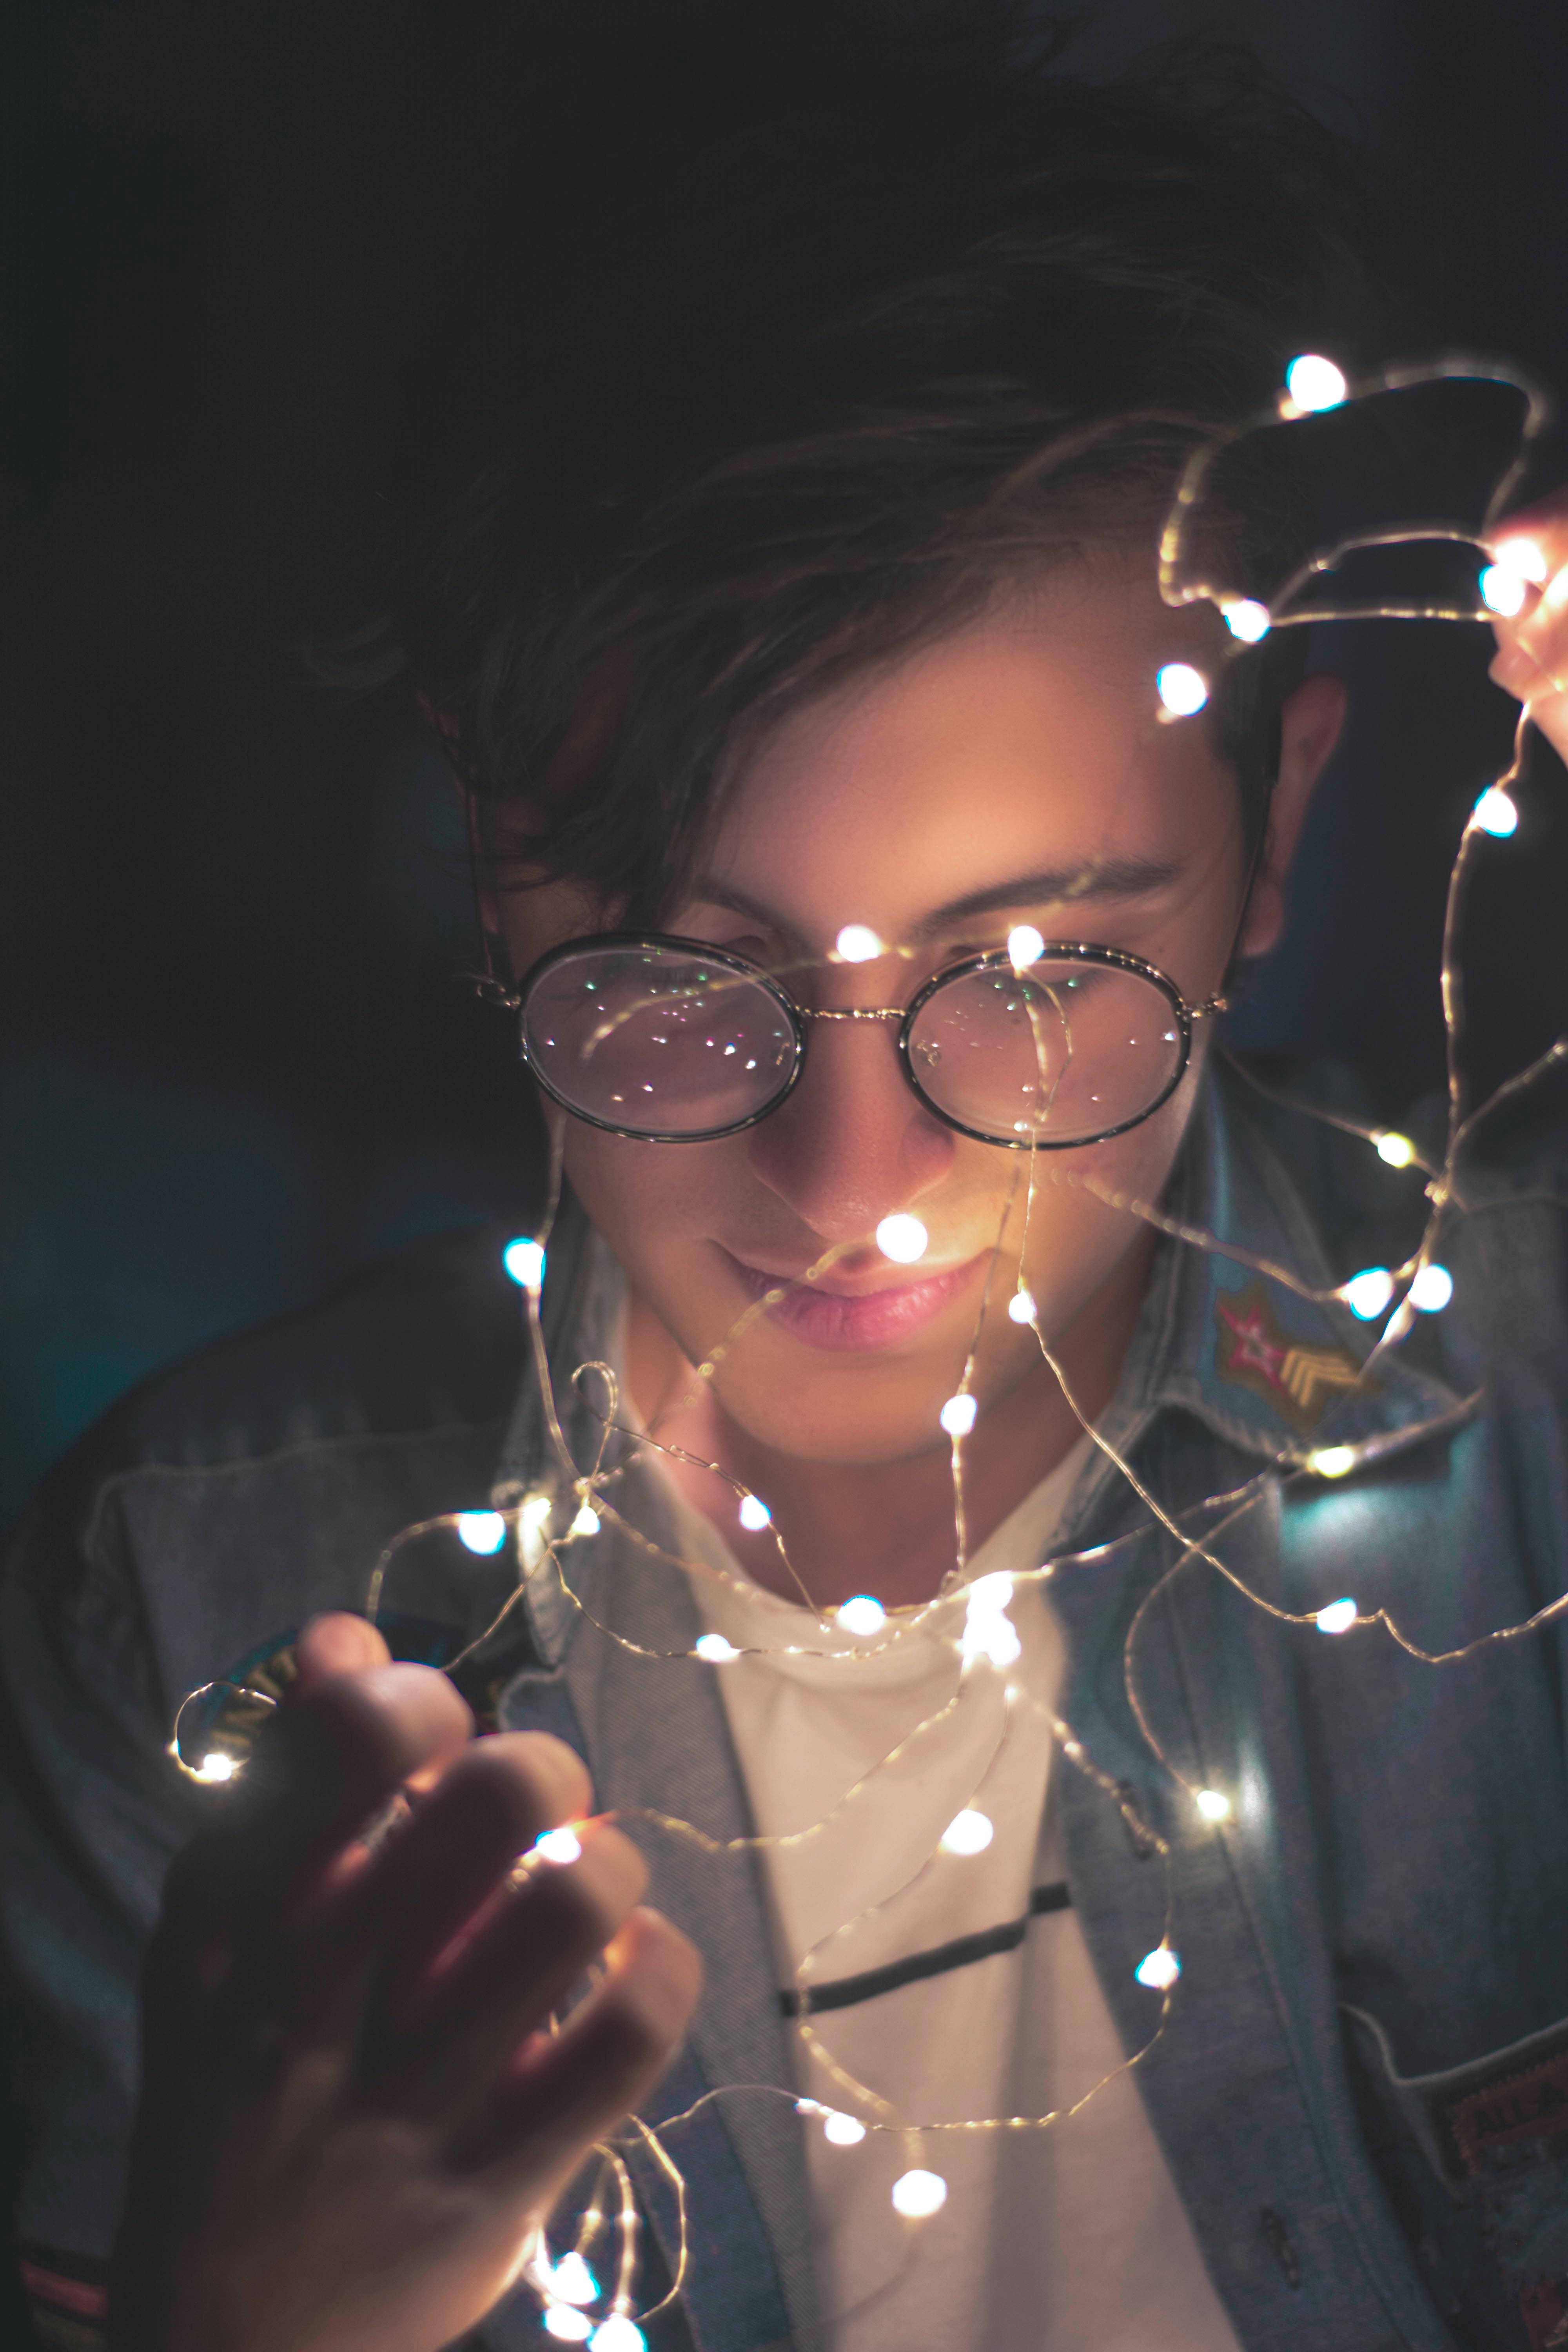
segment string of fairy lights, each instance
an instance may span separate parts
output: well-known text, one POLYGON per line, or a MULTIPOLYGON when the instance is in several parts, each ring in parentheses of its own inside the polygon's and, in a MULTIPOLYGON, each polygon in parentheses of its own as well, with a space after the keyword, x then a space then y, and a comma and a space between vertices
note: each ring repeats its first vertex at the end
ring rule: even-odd
MULTIPOLYGON (((1336 1639, 1378 1627, 1416 1662, 1439 1668, 1528 1636, 1568 1612, 1568 1595, 1454 1650, 1425 1650, 1384 1606, 1364 1610, 1350 1591, 1304 1614, 1284 1609, 1247 1585, 1219 1549, 1230 1529, 1285 1485, 1340 1480, 1471 1412, 1474 1398, 1391 1435, 1287 1447, 1233 1491, 1173 1514, 1081 1407, 1045 1330, 1023 1268, 1041 1170, 1032 1134, 1014 1169, 961 1378, 935 1416, 951 1446, 956 1567, 931 1601, 892 1612, 870 1591, 816 1612, 817 1627, 846 1636, 845 1673, 921 1633, 952 1645, 953 1685, 804 1829, 717 1840, 689 1821, 647 1809, 632 1817, 711 1854, 800 1847, 847 1816, 879 1778, 924 1748, 983 1688, 1001 1696, 993 1759, 1011 1736, 1028 1695, 1013 1678, 1023 1650, 1012 1608, 1020 1591, 1082 1559, 1103 1562, 1160 1528, 1174 1541, 1173 1557, 1133 1612, 1122 1648, 1126 1695, 1142 1739, 1202 1823, 1217 1833, 1233 1813, 1227 1791, 1191 1781, 1160 1743, 1140 1684, 1140 1643, 1159 1600, 1200 1563, 1279 1625, 1336 1639), (1059 1554, 1026 1571, 968 1575, 965 1448, 983 1409, 973 1382, 997 1270, 1021 1190, 1025 1225, 1005 1315, 1031 1332, 1084 1436, 1130 1486, 1147 1517, 1094 1552, 1059 1554)), ((1237 656, 1279 626, 1370 616, 1469 620, 1518 614, 1550 575, 1542 550, 1525 536, 1490 538, 1547 404, 1514 371, 1458 357, 1351 384, 1331 359, 1308 353, 1292 362, 1274 410, 1206 439, 1184 468, 1160 546, 1160 590, 1172 607, 1205 598, 1223 615, 1237 656), (1424 521, 1335 541, 1262 601, 1190 570, 1192 522, 1217 460, 1237 438, 1385 393, 1466 377, 1515 387, 1525 404, 1519 446, 1478 529, 1424 521), (1353 549, 1443 538, 1486 551, 1476 605, 1293 602, 1353 549)), ((913 2120, 846 2067, 816 2021, 811 1995, 834 1943, 937 1867, 985 1851, 994 1829, 979 1799, 984 1771, 910 1880, 818 1938, 795 1967, 794 2024, 807 2080, 832 2084, 832 2102, 763 2084, 719 2084, 658 2128, 635 2116, 598 2150, 595 2188, 574 2223, 532 2226, 520 2249, 514 2276, 536 2294, 549 2336, 600 2352, 645 2352, 644 2324, 680 2292, 689 2265, 685 2183, 666 2142, 710 2102, 741 2095, 786 2098, 837 2147, 897 2134, 908 2158, 889 2194, 911 2229, 943 2208, 949 2189, 933 2153, 947 2134, 1037 2131, 1061 2125, 1144 2060, 1167 2030, 1183 1962, 1173 1940, 1172 1850, 1054 1710, 1046 1717, 1063 1763, 1092 1780, 1165 1873, 1165 1930, 1134 1971, 1160 2005, 1143 2044, 1070 2105, 1044 2115, 913 2120), (626 2153, 640 2144, 673 2190, 680 2240, 668 2294, 646 2309, 637 2300, 640 2219, 626 2153)), ((646 1454, 694 1463, 729 1486, 741 1529, 772 1536, 782 1569, 807 1608, 813 1606, 763 1496, 657 1434, 706 1386, 762 1315, 826 1273, 853 1244, 829 1249, 795 1283, 781 1282, 753 1302, 694 1370, 691 1385, 649 1428, 624 1424, 615 1369, 600 1361, 575 1366, 571 1381, 601 1430, 593 1462, 580 1465, 563 1430, 544 1339, 541 1298, 562 1170, 558 1147, 542 1228, 508 1244, 504 1266, 521 1291, 554 1467, 519 1500, 447 1515, 403 1529, 374 1566, 365 1605, 374 1622, 398 1554, 438 1528, 478 1557, 514 1553, 517 1573, 497 1613, 447 1669, 475 1652, 545 1579, 593 1635, 643 1658, 689 1658, 717 1671, 747 1655, 822 1655, 797 1644, 749 1653, 711 1630, 675 1654, 646 1648, 594 1615, 574 1573, 574 1554, 608 1530, 655 1568, 755 1591, 744 1574, 662 1549, 624 1507, 626 1470, 646 1454)), ((1510 767, 1480 793, 1465 824, 1449 876, 1440 977, 1448 1071, 1447 1129, 1440 1160, 1402 1133, 1292 1105, 1358 1138, 1390 1169, 1422 1172, 1427 1205, 1421 1239, 1401 1265, 1363 1266, 1325 1288, 1078 1169, 1057 1165, 1051 1180, 1075 1185, 1180 1244, 1234 1260, 1313 1304, 1338 1304, 1377 1332, 1355 1384, 1362 1389, 1422 1317, 1444 1311, 1454 1286, 1436 1251, 1447 1219, 1468 1213, 1458 1158, 1479 1124, 1568 1056, 1566 1036, 1468 1112, 1462 1098, 1459 929, 1465 889, 1482 843, 1511 836, 1529 713, 1521 709, 1510 767)), ((215 1693, 246 1700, 252 1727, 277 1692, 214 1683, 188 1695, 176 1721, 170 1753, 192 1779, 217 1784, 243 1768, 242 1743, 212 1732, 215 1693)), ((1177 724, 1208 705, 1215 681, 1186 661, 1163 665, 1153 679, 1158 721, 1177 724)), ((877 1225, 876 1248, 893 1265, 918 1265, 930 1240, 921 1218, 900 1211, 877 1225)), ((839 930, 829 961, 853 965, 904 951, 857 922, 839 930)), ((570 1826, 546 1833, 518 1866, 517 1878, 576 1859, 580 1845, 570 1826)), ((1020 978, 1047 951, 1040 931, 1024 924, 1009 932, 1006 955, 1020 978)))

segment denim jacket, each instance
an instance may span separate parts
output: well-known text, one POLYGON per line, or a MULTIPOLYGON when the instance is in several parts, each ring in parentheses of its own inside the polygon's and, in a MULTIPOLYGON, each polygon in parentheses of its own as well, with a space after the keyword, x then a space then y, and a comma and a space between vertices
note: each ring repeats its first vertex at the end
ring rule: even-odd
MULTIPOLYGON (((1133 1971, 1167 1927, 1183 1963, 1166 2031, 1134 2075, 1217 2288, 1246 2352, 1524 2352, 1567 2343, 1568 1791, 1562 1637, 1554 1625, 1434 1667, 1390 1636, 1440 1654, 1524 1620, 1568 1591, 1563 1409, 1568 1388, 1563 1206, 1568 1097, 1538 1092, 1489 1120, 1465 1154, 1436 1253, 1454 1276, 1454 1298, 1361 1377, 1376 1329, 1274 1277, 1280 1266, 1315 1291, 1406 1257, 1426 1213, 1422 1171, 1388 1168, 1363 1139, 1217 1071, 1205 1083, 1166 1211, 1220 1248, 1163 1239, 1120 1388, 1100 1429, 1183 1533, 1173 1535, 1102 1453, 1090 1454, 1056 1539, 1050 1595, 1068 1650, 1060 1707, 1097 1770, 1058 1776, 1068 1882, 1107 2000, 1130 2051, 1148 2041, 1160 2004, 1133 1971), (1124 1649, 1141 1608, 1132 1666, 1143 1719, 1185 1782, 1227 1792, 1229 1817, 1206 1821, 1150 1747, 1130 1701, 1124 1649), (1339 1636, 1286 1622, 1350 1596, 1362 1621, 1339 1636)), ((163 1753, 182 1694, 285 1638, 313 1610, 360 1606, 381 1548, 409 1523, 561 1484, 497 1233, 452 1235, 371 1267, 327 1305, 224 1343, 127 1400, 60 1465, 16 1533, 4 1581, 4 1937, 21 2000, 16 2073, 33 2140, 17 2227, 43 2260, 88 2274, 113 2235, 133 2090, 135 1976, 166 1864, 209 1802, 163 1753)), ((686 2047, 644 2113, 657 2122, 731 2084, 669 2137, 691 2207, 688 2284, 650 2341, 727 2352, 819 2344, 804 2146, 756 1864, 642 1830, 656 1901, 702 1948, 707 1983, 686 2047)), ((576 1608, 544 1563, 531 1574, 498 1683, 500 1722, 556 1731, 587 1758, 601 1806, 658 1810, 733 1838, 749 1822, 713 1668, 687 1655, 696 1629, 683 1579, 648 1575, 625 1548, 575 1547, 576 1608), (593 1618, 629 1636, 650 1659, 596 1636, 593 1618)), ((550 1250, 544 1327, 558 1370, 604 1353, 621 1289, 610 1255, 569 1202, 550 1250)), ((677 2261, 677 2219, 665 2177, 636 2161, 653 2273, 677 2261)), ((481 2336, 497 2352, 545 2341, 526 2294, 493 2313, 481 2336)), ((595 1439, 578 1401, 566 1436, 585 1468, 595 1439)))

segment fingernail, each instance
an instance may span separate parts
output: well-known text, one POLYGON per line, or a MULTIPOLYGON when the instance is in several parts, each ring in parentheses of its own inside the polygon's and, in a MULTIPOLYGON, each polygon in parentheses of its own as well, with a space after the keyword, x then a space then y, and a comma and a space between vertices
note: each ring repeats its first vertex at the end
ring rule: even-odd
POLYGON ((1500 647, 1489 667, 1489 677, 1500 687, 1521 698, 1533 688, 1543 681, 1537 663, 1518 645, 1510 644, 1500 647))

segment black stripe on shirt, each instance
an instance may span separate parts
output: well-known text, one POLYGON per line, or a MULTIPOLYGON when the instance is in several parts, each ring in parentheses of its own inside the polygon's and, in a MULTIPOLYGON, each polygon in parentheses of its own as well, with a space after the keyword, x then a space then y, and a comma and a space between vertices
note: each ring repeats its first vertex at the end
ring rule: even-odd
POLYGON ((782 1990, 779 1995, 781 2014, 787 2019, 844 2008, 887 1994, 909 1983, 937 1976, 1019 1947, 1025 1940, 1030 1917, 1071 1908, 1070 1891, 1066 1882, 1058 1882, 1033 1889, 1026 1916, 954 1940, 873 1969, 799 1990, 782 1990))

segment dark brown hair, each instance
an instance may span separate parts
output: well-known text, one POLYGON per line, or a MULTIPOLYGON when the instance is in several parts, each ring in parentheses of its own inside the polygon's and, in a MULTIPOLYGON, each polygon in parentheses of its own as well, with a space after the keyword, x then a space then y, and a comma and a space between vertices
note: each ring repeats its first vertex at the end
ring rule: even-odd
MULTIPOLYGON (((714 819, 738 745, 798 699, 973 615, 1005 578, 1108 537, 1153 545, 1178 466, 1205 426, 1261 403, 1318 323, 1344 248, 1326 236, 1322 136, 1227 60, 1196 97, 1164 68, 1106 87, 1070 79, 1001 5, 926 16, 909 36, 844 1, 781 12, 796 47, 738 41, 722 8, 637 1, 595 10, 597 25, 710 37, 701 89, 665 54, 647 105, 682 104, 710 131, 707 145, 654 185, 621 158, 628 201, 621 236, 602 233, 510 394, 490 394, 481 441, 409 520, 374 659, 405 675, 439 724, 489 848, 498 803, 527 803, 542 870, 582 878, 631 922, 667 911, 714 819)), ((1300 669, 1299 631, 1229 665, 1214 715, 1257 835, 1265 820, 1280 694, 1300 669)))

